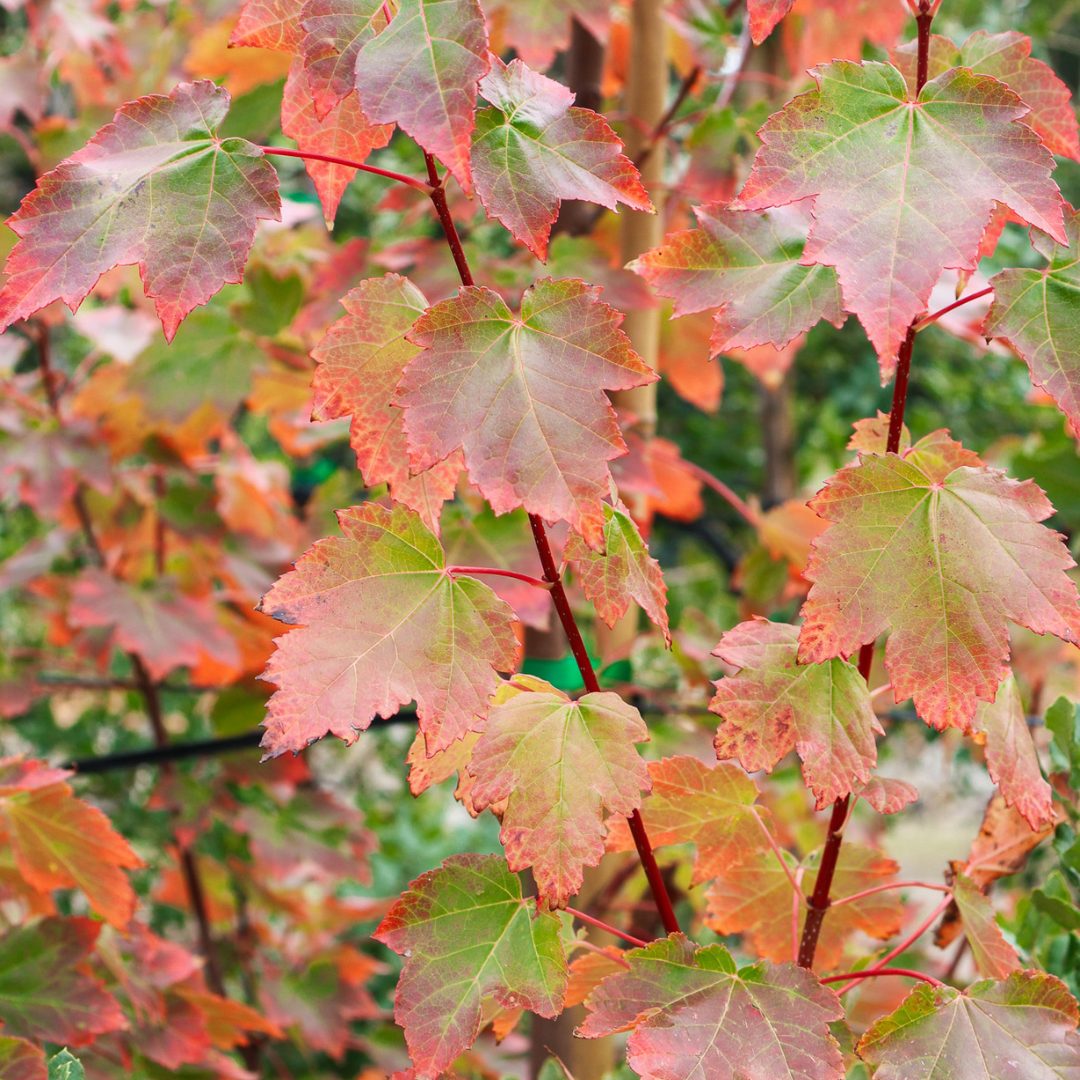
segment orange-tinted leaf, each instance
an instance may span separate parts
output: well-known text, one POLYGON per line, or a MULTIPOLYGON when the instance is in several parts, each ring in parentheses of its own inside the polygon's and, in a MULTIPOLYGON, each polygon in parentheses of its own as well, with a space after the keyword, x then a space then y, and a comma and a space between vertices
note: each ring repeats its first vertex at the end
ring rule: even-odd
POLYGON ((993 907, 990 900, 967 878, 960 874, 954 884, 953 899, 957 906, 977 970, 985 978, 1003 980, 1021 967, 1016 951, 1005 939, 996 921, 993 907))
MULTIPOLYGON (((748 932, 759 955, 775 961, 792 959, 792 918, 794 894, 791 882, 771 851, 760 851, 723 873, 708 889, 706 923, 720 934, 748 932)), ((883 940, 899 932, 905 912, 898 896, 887 890, 830 909, 824 919, 816 953, 816 966, 824 970, 834 968, 842 959, 846 939, 855 929, 883 940)), ((887 882, 898 870, 897 864, 869 847, 847 842, 842 846, 832 888, 833 901, 887 882)), ((803 894, 809 896, 815 887, 820 850, 803 861, 804 872, 801 883, 803 894)), ((799 915, 799 932, 804 924, 807 908, 802 904, 799 915)), ((800 864, 785 853, 790 870, 794 872, 800 864)))
MULTIPOLYGON (((697 885, 709 880, 768 845, 762 828, 772 831, 766 808, 755 806, 758 793, 757 785, 741 768, 725 763, 709 765, 693 757, 679 756, 648 763, 653 790, 642 802, 641 815, 652 846, 693 842, 696 846, 691 883, 697 885)), ((608 850, 629 851, 636 848, 626 821, 614 820, 609 823, 608 850)))
POLYGON ((17 927, 0 936, 0 1015, 6 1034, 73 1046, 87 1045, 96 1035, 125 1028, 126 1020, 118 1002, 105 990, 100 982, 80 970, 93 948, 100 926, 87 919, 50 917, 33 924, 17 927))
POLYGON ((520 675, 500 691, 490 709, 486 728, 474 749, 468 769, 475 779, 471 795, 478 809, 505 799, 501 836, 510 869, 516 872, 531 866, 542 904, 561 908, 582 886, 582 866, 597 866, 604 852, 603 811, 627 816, 641 804, 641 791, 650 789, 649 773, 633 743, 648 741, 648 731, 637 710, 611 692, 589 693, 575 701, 542 680, 520 675))
POLYGON ((401 705, 416 699, 419 722, 430 751, 445 748, 468 731, 479 730, 490 696, 498 686, 497 670, 513 670, 516 645, 511 610, 484 585, 468 577, 453 578, 445 572, 443 551, 416 514, 399 505, 390 510, 370 503, 337 514, 344 536, 319 540, 263 598, 259 609, 283 622, 306 624, 281 639, 263 677, 279 686, 268 706, 263 743, 269 757, 300 749, 330 732, 351 743, 376 715, 393 716, 401 705))
POLYGON ((656 374, 634 353, 619 326, 623 316, 599 300, 599 291, 579 281, 542 279, 525 291, 519 317, 490 289, 463 287, 457 296, 426 311, 407 338, 425 349, 406 367, 395 402, 406 407, 405 427, 414 468, 426 469, 462 447, 470 477, 498 515, 520 506, 547 519, 565 519, 595 548, 601 547, 604 516, 601 500, 610 491, 608 461, 626 450, 604 390, 629 388, 657 380, 656 374))
POLYGON ((602 952, 587 952, 573 960, 569 966, 569 978, 564 1008, 568 1009, 582 1003, 601 981, 609 976, 627 970, 628 964, 622 957, 622 950, 612 946, 605 946, 602 952))
POLYGON ((489 69, 486 34, 482 12, 476 0, 403 0, 388 27, 363 45, 356 61, 356 85, 364 113, 372 124, 395 123, 450 169, 466 194, 471 194, 470 139, 475 126, 476 83, 489 69))
POLYGON ((230 39, 231 45, 257 47, 291 53, 295 53, 302 43, 303 33, 299 21, 303 5, 301 0, 247 0, 242 9, 239 19, 230 39))
POLYGON ((481 996, 492 993, 503 1008, 525 1007, 547 1018, 556 1015, 562 1006, 568 975, 556 915, 538 910, 533 899, 522 898, 520 883, 501 858, 468 854, 445 859, 441 869, 425 873, 413 882, 381 924, 374 937, 406 958, 395 998, 395 1019, 403 1027, 417 1076, 435 1078, 475 1041, 482 1025, 481 996))
MULTIPOLYGON (((974 33, 959 48, 947 37, 931 35, 927 75, 932 79, 954 67, 963 67, 998 79, 1016 93, 1032 111, 1022 121, 1035 130, 1053 153, 1080 160, 1077 117, 1070 101, 1070 90, 1045 63, 1030 56, 1032 42, 1028 36, 1014 31, 992 34, 981 30, 974 33)), ((890 50, 890 59, 901 71, 911 88, 915 84, 918 49, 915 41, 890 50)))
POLYGON ((725 946, 714 944, 701 949, 678 933, 643 948, 624 953, 631 970, 614 974, 598 986, 585 1003, 590 1012, 579 1033, 590 1038, 632 1028, 628 1044, 628 1064, 646 1080, 689 1080, 700 1075, 725 1080, 840 1080, 845 1075, 840 1051, 827 1026, 844 1014, 835 992, 820 985, 812 973, 791 963, 775 966, 764 961, 738 970, 725 946))
POLYGON ((341 299, 348 314, 333 325, 312 355, 319 363, 313 381, 312 417, 323 420, 351 415, 350 441, 366 484, 370 486, 388 482, 392 498, 415 509, 436 533, 443 501, 452 497, 462 464, 460 453, 453 453, 420 472, 410 471, 401 409, 391 403, 406 364, 421 350, 404 337, 428 305, 422 293, 407 279, 391 273, 384 278, 367 279, 341 299))
POLYGON ((671 641, 666 608, 666 587, 659 564, 649 554, 647 545, 625 506, 619 501, 615 506, 605 503, 604 554, 593 551, 577 533, 570 532, 564 550, 564 558, 574 566, 586 597, 593 602, 601 619, 611 628, 626 613, 632 601, 636 601, 663 633, 667 644, 671 641))
POLYGON ((284 1034, 277 1025, 250 1007, 236 1000, 224 998, 210 992, 183 987, 178 992, 183 998, 202 1012, 206 1019, 208 1037, 212 1045, 221 1050, 229 1050, 250 1041, 247 1033, 255 1032, 264 1034, 276 1039, 284 1038, 284 1034))
POLYGON ((770 34, 775 27, 791 9, 796 0, 747 0, 747 8, 751 37, 755 45, 760 45, 770 34))
POLYGON ((1014 806, 1027 820, 1033 829, 1039 829, 1055 820, 1051 787, 1043 777, 1028 725, 1024 706, 1016 682, 1011 673, 999 686, 994 703, 979 702, 970 730, 977 740, 984 743, 988 769, 992 778, 999 786, 1007 804, 1014 806))
POLYGON ((649 494, 648 501, 650 513, 656 513, 680 521, 694 521, 704 513, 705 507, 701 495, 702 481, 692 474, 684 467, 679 447, 675 443, 655 436, 645 444, 644 451, 645 463, 661 493, 657 495, 649 494))
POLYGON ((780 349, 825 318, 838 327, 846 320, 835 270, 828 266, 806 265, 801 261, 812 220, 808 203, 802 202, 761 214, 729 210, 718 204, 695 208, 699 229, 669 234, 664 245, 647 253, 628 265, 654 286, 661 295, 673 298, 676 316, 718 307, 712 341, 713 353, 770 344, 780 349))
POLYGON ((72 587, 68 618, 77 627, 111 627, 115 646, 140 656, 153 679, 161 679, 176 667, 196 667, 203 651, 209 652, 224 663, 236 668, 239 658, 235 644, 215 623, 212 607, 207 603, 178 593, 166 585, 143 589, 118 581, 103 571, 91 568, 83 571, 72 587))
MULTIPOLYGON (((426 741, 422 733, 418 732, 408 753, 406 760, 410 767, 409 776, 410 791, 415 797, 434 784, 443 782, 456 772, 458 776, 458 783, 454 795, 472 817, 477 818, 482 812, 475 804, 472 794, 475 779, 466 771, 479 736, 479 732, 470 732, 444 749, 427 756, 426 741)), ((500 800, 490 806, 492 813, 501 818, 506 806, 506 800, 500 800)))
POLYGON ((887 47, 894 44, 906 25, 910 12, 904 0, 796 0, 790 16, 781 27, 784 51, 790 70, 800 75, 812 67, 836 59, 858 60, 862 54, 864 41, 887 47))
POLYGON ((805 263, 836 267, 845 309, 857 314, 880 357, 882 378, 890 377, 909 325, 923 314, 933 287, 944 269, 974 270, 974 258, 996 200, 1064 243, 1061 196, 1049 175, 1054 161, 1035 133, 1021 123, 1027 109, 1011 90, 991 78, 957 67, 927 82, 917 103, 910 102, 902 74, 889 64, 837 62, 815 69, 819 89, 798 97, 767 121, 751 176, 733 207, 742 210, 760 210, 812 197, 814 221, 801 259, 805 263), (926 219, 936 222, 933 231, 923 227, 926 219))
POLYGON ((978 834, 972 844, 967 863, 963 867, 964 873, 979 889, 985 889, 996 880, 1017 872, 1025 866, 1032 850, 1051 833, 1064 816, 1060 811, 1054 821, 1034 831, 1015 807, 1008 806, 1003 794, 995 793, 988 802, 978 834))
POLYGON ((275 83, 286 75, 290 64, 288 57, 267 50, 242 47, 230 47, 230 36, 234 30, 235 20, 229 16, 208 26, 196 35, 183 62, 183 71, 193 79, 209 79, 225 84, 233 96, 240 97, 265 84, 275 83))
POLYGON ((939 729, 951 726, 967 729, 980 701, 992 701, 1005 674, 1009 651, 1006 617, 1039 633, 1051 632, 1068 641, 1080 640, 1080 617, 1075 586, 1065 572, 1073 563, 1059 535, 1038 524, 1052 513, 1052 506, 1033 482, 1018 482, 987 466, 941 431, 923 439, 902 456, 861 453, 858 462, 839 471, 809 505, 834 526, 816 539, 805 576, 814 583, 803 611, 799 659, 807 664, 849 655, 891 627, 885 655, 896 701, 912 697, 921 717, 939 729))
POLYGON ((93 909, 117 928, 125 927, 134 913, 136 896, 122 868, 137 868, 143 865, 124 838, 114 830, 104 813, 73 796, 70 786, 62 782, 26 790, 0 789, 0 816, 19 870, 28 883, 38 890, 77 887, 85 893, 93 909))
POLYGON ((713 320, 707 313, 699 312, 676 319, 665 320, 661 327, 659 359, 659 369, 679 396, 706 412, 715 413, 719 408, 724 382, 723 364, 711 357, 710 340, 713 328, 713 320))
POLYGON ((307 0, 302 9, 301 26, 304 33, 298 63, 306 73, 306 84, 310 91, 311 107, 315 118, 322 119, 353 91, 356 78, 357 57, 361 47, 386 27, 389 7, 380 0, 307 0))
POLYGON ((259 219, 280 219, 277 175, 256 147, 242 139, 218 139, 215 135, 229 108, 229 93, 207 81, 177 85, 169 97, 152 95, 124 105, 90 143, 44 177, 9 222, 20 238, 5 267, 9 277, 0 296, 0 329, 60 298, 74 311, 104 272, 117 265, 137 263, 148 296, 153 297, 168 340, 172 339, 181 320, 228 282, 240 282, 259 219))
POLYGON ((829 526, 804 502, 792 498, 774 507, 762 515, 758 531, 759 538, 773 558, 786 558, 793 568, 800 572, 805 568, 813 540, 829 526))
POLYGON ((890 814, 897 813, 918 798, 917 788, 906 781, 883 777, 873 776, 867 783, 854 785, 853 791, 856 796, 865 800, 869 805, 882 814, 890 814))
POLYGON ((549 233, 563 199, 587 200, 614 210, 619 202, 639 211, 653 208, 635 167, 621 152, 623 145, 600 114, 571 106, 575 96, 561 84, 530 70, 520 59, 506 65, 493 55, 491 71, 480 81, 480 92, 491 106, 478 114, 471 153, 477 193, 486 210, 542 260, 546 259, 549 233))
POLYGON ((819 808, 852 791, 856 783, 867 783, 877 760, 874 733, 882 733, 873 711, 867 686, 854 665, 838 660, 817 664, 798 664, 799 629, 757 618, 726 632, 713 654, 743 671, 715 682, 717 692, 709 707, 723 718, 714 742, 719 759, 737 758, 746 770, 771 769, 793 748, 803 761, 804 780, 817 797, 819 808))
MULTIPOLYGON (((297 59, 293 63, 286 80, 281 113, 282 132, 296 140, 299 150, 363 163, 372 150, 387 145, 393 130, 393 125, 370 125, 360 108, 358 95, 352 91, 337 101, 322 117, 318 116, 307 86, 301 61, 297 59)), ((342 193, 355 174, 355 169, 307 158, 305 165, 318 193, 328 228, 332 228, 342 193)))

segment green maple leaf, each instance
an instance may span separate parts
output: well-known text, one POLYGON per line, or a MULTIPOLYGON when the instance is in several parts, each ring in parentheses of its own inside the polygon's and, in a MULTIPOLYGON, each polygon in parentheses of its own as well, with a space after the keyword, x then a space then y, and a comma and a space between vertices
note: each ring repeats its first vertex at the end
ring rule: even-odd
POLYGON ((522 897, 520 883, 500 857, 469 854, 445 859, 441 869, 428 872, 413 882, 383 921, 374 936, 406 959, 395 997, 395 1019, 403 1028, 417 1075, 432 1078, 445 1070, 476 1039, 482 1024, 481 997, 491 993, 504 1008, 527 1008, 542 1016, 553 1017, 560 1011, 568 979, 558 916, 537 910, 534 900, 522 897))

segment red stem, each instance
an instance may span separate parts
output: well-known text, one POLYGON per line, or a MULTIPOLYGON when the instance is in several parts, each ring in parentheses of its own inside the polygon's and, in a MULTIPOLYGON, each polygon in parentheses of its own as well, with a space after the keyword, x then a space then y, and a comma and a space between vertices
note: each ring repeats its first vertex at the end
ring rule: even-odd
POLYGON ((609 924, 572 907, 568 906, 565 909, 567 913, 587 924, 616 936, 636 947, 646 947, 648 943, 624 932, 609 924))
POLYGON ((431 188, 424 182, 408 176, 359 162, 313 152, 273 147, 262 146, 258 147, 265 155, 275 155, 323 162, 370 173, 406 184, 427 195, 431 195, 431 188))
POLYGON ((452 565, 445 568, 446 572, 452 576, 463 575, 488 575, 505 577, 520 581, 535 587, 546 590, 551 590, 552 586, 549 581, 539 579, 511 570, 471 566, 452 565))
POLYGON ((946 314, 957 308, 993 293, 993 287, 988 287, 977 292, 964 297, 945 307, 927 316, 915 324, 914 330, 918 332, 932 324, 946 314))
POLYGON ((701 467, 684 459, 680 463, 681 467, 687 472, 721 495, 752 527, 757 528, 761 526, 761 516, 723 482, 701 467))
MULTIPOLYGON (((805 967, 812 967, 821 926, 830 903, 829 895, 843 837, 843 827, 847 818, 850 796, 844 796, 835 803, 814 891, 808 902, 809 909, 800 946, 798 963, 805 967)), ((915 329, 912 323, 899 350, 886 448, 886 453, 896 453, 900 445, 912 357, 915 329)), ((858 667, 861 675, 868 682, 874 654, 874 642, 867 642, 860 651, 858 667)))
POLYGON ((917 60, 916 101, 927 81, 931 28, 934 15, 927 0, 920 0, 919 7, 919 13, 916 17, 917 27, 917 40, 918 56, 917 60))
MULTIPOLYGON (((949 893, 922 924, 876 964, 859 975, 865 977, 886 969, 888 962, 903 952, 928 930, 952 901, 952 894, 949 893)), ((841 995, 854 986, 854 982, 840 991, 841 995)))
MULTIPOLYGON (((529 514, 530 526, 546 582, 550 584, 552 600, 582 677, 586 692, 600 692, 600 686, 577 625, 550 547, 543 521, 538 515, 529 514)), ((639 812, 635 810, 629 817, 629 827, 664 929, 669 934, 679 931, 679 924, 639 812)), ((467 287, 474 285, 474 280, 448 205, 444 188, 438 174, 434 157, 425 151, 425 161, 431 185, 428 193, 437 214, 463 285, 467 287)))
POLYGON ((835 899, 830 902, 833 907, 854 902, 870 895, 894 889, 910 887, 917 887, 946 892, 951 892, 948 886, 920 881, 901 881, 874 887, 839 899, 835 899))
POLYGON ((820 983, 827 984, 831 982, 850 980, 858 980, 890 975, 914 978, 928 983, 936 987, 945 986, 942 982, 931 976, 913 969, 901 968, 877 968, 864 971, 851 972, 830 976, 820 979, 820 983))

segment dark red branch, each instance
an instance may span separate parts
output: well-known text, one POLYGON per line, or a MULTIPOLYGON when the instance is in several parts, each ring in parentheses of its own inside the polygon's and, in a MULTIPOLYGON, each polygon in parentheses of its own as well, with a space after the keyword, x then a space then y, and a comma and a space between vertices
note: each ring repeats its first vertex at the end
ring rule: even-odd
POLYGON ((919 13, 916 17, 917 29, 917 46, 918 50, 917 63, 916 100, 927 82, 931 27, 934 15, 927 0, 920 0, 919 13))
POLYGON ((359 162, 318 153, 282 148, 262 146, 258 148, 266 155, 272 155, 319 161, 367 172, 406 184, 425 194, 432 193, 429 185, 415 178, 359 162))
POLYGON ((473 286, 474 282, 454 221, 449 209, 444 186, 438 175, 436 163, 433 156, 425 152, 425 160, 431 184, 429 194, 437 214, 461 280, 464 286, 473 286))

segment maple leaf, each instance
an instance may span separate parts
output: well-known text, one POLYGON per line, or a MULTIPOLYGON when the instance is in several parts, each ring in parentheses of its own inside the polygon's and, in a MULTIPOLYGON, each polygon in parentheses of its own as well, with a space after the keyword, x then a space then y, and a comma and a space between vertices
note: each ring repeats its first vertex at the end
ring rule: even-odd
POLYGON ((510 869, 516 872, 531 866, 542 903, 561 908, 582 887, 582 865, 597 866, 604 852, 602 811, 628 816, 641 804, 641 791, 650 789, 649 773, 633 744, 649 740, 648 731, 638 711, 612 692, 590 692, 575 701, 543 680, 521 675, 498 693, 488 713, 487 726, 473 750, 468 770, 475 779, 471 797, 479 810, 506 798, 500 835, 510 869))
POLYGON ((985 889, 996 880, 1017 872, 1025 866, 1032 850, 1053 831, 1055 826, 1064 820, 1063 812, 1058 812, 1054 820, 1034 831, 1016 808, 1007 805, 1004 796, 999 792, 993 795, 988 802, 978 834, 972 844, 967 863, 962 865, 963 872, 981 889, 985 889))
POLYGON ((714 323, 708 313, 699 312, 676 319, 666 318, 662 323, 660 333, 658 368, 678 395, 703 411, 715 414, 719 409, 724 383, 723 365, 712 358, 709 342, 714 323))
POLYGON ((300 749, 331 732, 350 744, 376 715, 389 716, 414 698, 429 752, 444 748, 470 730, 477 730, 498 682, 497 670, 513 671, 516 645, 512 611, 483 584, 469 577, 453 578, 446 573, 441 547, 416 513, 398 505, 391 510, 370 503, 337 513, 343 536, 317 541, 262 599, 259 609, 282 622, 307 624, 280 639, 263 677, 279 686, 268 705, 263 744, 269 757, 300 749))
POLYGON ((44 1051, 25 1040, 9 1036, 0 1036, 0 1080, 48 1080, 44 1051))
POLYGON ((354 90, 358 54, 363 45, 386 27, 388 8, 381 0, 308 0, 303 5, 300 22, 304 34, 297 61, 306 73, 315 118, 321 119, 354 90))
POLYGON ((834 992, 820 985, 812 973, 789 963, 774 965, 764 961, 739 969, 727 949, 717 943, 701 949, 678 933, 621 955, 631 970, 607 977, 585 1001, 589 1013, 578 1034, 595 1038, 632 1027, 627 1049, 629 1066, 646 1080, 685 1080, 698 1075, 722 1080, 840 1080, 845 1075, 840 1051, 827 1026, 844 1014, 834 992))
POLYGON ((756 45, 761 45, 768 37, 776 26, 791 9, 796 0, 747 0, 747 11, 752 42, 756 45))
MULTIPOLYGON (((358 95, 353 90, 334 103, 322 117, 318 116, 306 83, 301 62, 297 58, 290 69, 285 85, 281 111, 282 133, 295 140, 300 151, 336 157, 361 163, 365 161, 371 151, 387 144, 393 131, 393 125, 370 125, 360 108, 358 95)), ((356 169, 308 158, 304 166, 315 185, 328 229, 332 229, 342 192, 356 174, 356 169)))
POLYGON ((85 1080, 85 1071, 82 1065, 68 1050, 64 1049, 48 1059, 48 1080, 85 1080))
POLYGON ((1068 207, 1065 218, 1069 247, 1062 250, 1037 233, 1031 234, 1036 247, 1050 262, 1044 270, 1019 268, 1006 270, 992 277, 994 300, 983 326, 985 335, 1002 338, 1015 348, 1028 364, 1034 385, 1044 387, 1074 426, 1080 425, 1080 340, 1076 317, 1076 296, 1080 283, 1080 213, 1068 207))
POLYGON ((622 950, 612 946, 604 946, 601 951, 590 951, 574 959, 569 965, 569 977, 564 1009, 568 1009, 582 1003, 603 979, 627 969, 629 965, 623 958, 622 950))
POLYGON ((355 83, 365 115, 372 124, 395 123, 450 169, 466 194, 471 196, 470 139, 475 126, 476 83, 490 69, 482 10, 476 0, 403 0, 387 28, 362 45, 356 60, 355 83))
POLYGON ((717 692, 708 708, 723 718, 714 740, 718 759, 737 758, 747 771, 770 770, 794 748, 802 760, 805 781, 817 798, 818 809, 851 792, 856 782, 867 783, 877 759, 874 734, 884 734, 874 715, 867 685, 854 666, 839 660, 810 664, 798 663, 799 628, 756 618, 725 633, 713 654, 741 671, 714 683, 717 692))
POLYGON ((860 454, 858 462, 839 471, 809 505, 833 525, 814 541, 805 577, 814 583, 802 611, 799 662, 812 663, 850 654, 891 627, 884 657, 897 702, 912 697, 920 716, 939 730, 952 726, 967 730, 979 700, 993 701, 1010 653, 1005 617, 1038 633, 1050 632, 1068 641, 1080 641, 1080 614, 1074 585, 1065 572, 1073 563, 1059 535, 1038 524, 1054 511, 1036 484, 1011 480, 939 431, 922 439, 903 455, 860 454))
POLYGON ((510 0, 510 2, 487 7, 488 14, 498 22, 506 22, 503 30, 506 44, 512 46, 519 57, 533 69, 544 70, 550 66, 557 52, 567 48, 571 40, 571 19, 577 19, 598 41, 605 42, 608 37, 611 4, 606 0, 510 0))
MULTIPOLYGON (((1070 101, 1070 90, 1046 64, 1030 56, 1032 41, 1028 36, 1014 31, 993 34, 977 30, 958 48, 949 38, 931 34, 928 59, 928 78, 932 79, 955 67, 966 67, 977 73, 991 76, 1004 83, 1019 96, 1031 111, 1024 118, 1024 123, 1035 130, 1051 152, 1080 160, 1080 146, 1077 118, 1070 101)), ((903 74, 912 93, 916 84, 918 42, 910 42, 889 51, 891 61, 903 74)))
POLYGON ((587 598, 593 602, 601 619, 611 628, 626 613, 632 601, 636 601, 661 630, 669 647, 671 640, 666 609, 667 588, 659 564, 649 554, 648 548, 627 508, 619 501, 614 506, 604 503, 604 550, 602 554, 591 549, 578 534, 570 532, 564 550, 564 559, 574 566, 580 584, 587 598))
MULTIPOLYGON (((467 770, 476 743, 480 737, 479 732, 470 732, 446 748, 428 756, 425 736, 418 732, 405 759, 410 766, 409 777, 409 789, 415 797, 431 786, 443 782, 456 772, 459 776, 454 796, 474 819, 483 812, 475 804, 472 794, 475 781, 467 770)), ((490 806, 491 811, 500 818, 505 809, 505 799, 490 806)))
POLYGON ((983 977, 1002 980, 1021 967, 1016 951, 1005 939, 996 921, 993 907, 989 899, 965 876, 959 875, 954 883, 953 894, 977 970, 983 977))
POLYGON ((534 900, 522 897, 520 883, 500 857, 465 854, 446 859, 440 868, 417 878, 382 922, 374 937, 406 958, 395 996, 395 1020, 403 1027, 411 1057, 419 1076, 433 1078, 446 1069, 476 1039, 482 1024, 481 997, 491 993, 503 1008, 523 1007, 549 1019, 560 1011, 568 982, 558 916, 537 910, 534 900))
POLYGON ((31 886, 41 891, 77 886, 85 893, 93 909, 115 927, 125 928, 134 913, 136 896, 122 868, 134 869, 143 865, 126 840, 114 830, 104 812, 74 797, 69 784, 62 782, 27 786, 26 782, 0 785, 0 821, 20 873, 31 886))
POLYGON ((917 789, 906 781, 889 778, 874 776, 865 784, 858 784, 853 787, 853 792, 856 796, 865 800, 869 805, 882 814, 895 814, 919 798, 917 789))
POLYGON ((121 1006, 103 987, 100 981, 79 970, 92 950, 101 926, 83 918, 48 917, 33 924, 13 928, 0 936, 0 1015, 6 1034, 76 1046, 91 1043, 96 1035, 125 1028, 126 1022, 121 1006))
POLYGON ((984 742, 988 769, 993 780, 998 783, 1007 803, 1016 807, 1035 830, 1055 820, 1052 789, 1043 776, 1028 726, 1025 710, 1016 681, 1010 673, 1000 685, 994 703, 979 703, 970 727, 977 741, 984 742))
POLYGON ((141 658, 152 678, 161 679, 176 667, 195 667, 204 653, 209 653, 227 666, 238 667, 239 659, 235 642, 215 624, 212 607, 205 601, 176 593, 167 583, 144 589, 118 581, 103 570, 88 567, 73 583, 67 619, 76 627, 111 627, 114 645, 141 658))
POLYGON ((1062 1080, 1075 1075, 1080 1067, 1080 1040, 1075 1031, 1078 1019, 1077 1004, 1061 981, 1043 972, 1015 972, 1002 982, 982 981, 961 991, 945 986, 917 985, 897 1011, 877 1021, 861 1038, 856 1052, 875 1068, 875 1080, 944 1080, 961 1076, 966 1080, 999 1080, 1003 1077, 1022 1077, 1026 1080, 1062 1080))
POLYGON ((759 214, 727 209, 720 203, 694 209, 700 228, 668 234, 666 243, 627 265, 653 285, 661 295, 672 298, 676 317, 718 307, 711 345, 713 355, 735 348, 749 348, 769 344, 781 349, 824 318, 839 328, 846 319, 835 269, 801 262, 812 219, 807 201, 759 214))
POLYGON ((614 413, 603 391, 628 388, 656 381, 657 375, 634 353, 619 326, 623 316, 599 300, 599 290, 580 281, 547 279, 534 283, 523 294, 520 317, 515 317, 497 294, 485 288, 463 287, 456 297, 429 308, 406 337, 425 350, 407 365, 395 401, 406 409, 404 424, 414 469, 426 469, 462 447, 470 477, 498 515, 520 506, 549 520, 564 519, 594 548, 601 547, 604 515, 601 499, 610 492, 608 461, 626 451, 614 413))
MULTIPOLYGON (((791 881, 770 850, 760 850, 722 873, 707 890, 706 924, 721 934, 748 932, 759 955, 775 962, 792 958, 792 918, 794 895, 791 881)), ((834 903, 824 919, 816 953, 816 966, 825 970, 837 966, 843 955, 845 939, 856 929, 882 941, 899 931, 905 911, 895 893, 881 892, 835 907, 835 901, 884 883, 898 871, 898 865, 872 848, 848 842, 841 848, 832 888, 834 903)), ((817 878, 820 849, 803 860, 802 892, 811 896, 817 878)), ((785 851, 788 869, 794 874, 800 864, 785 851)), ((806 905, 799 905, 799 933, 806 918, 806 905)))
POLYGON ((230 45, 256 47, 291 53, 295 53, 301 45, 304 36, 300 24, 302 0, 248 0, 243 6, 237 23, 230 38, 230 45))
MULTIPOLYGON (((481 566, 512 570, 536 578, 541 578, 543 573, 526 513, 522 509, 497 517, 487 506, 478 514, 467 514, 460 504, 453 504, 449 518, 443 525, 443 543, 448 565, 481 566)), ((528 626, 547 631, 550 624, 551 604, 550 595, 547 591, 512 578, 493 575, 489 580, 490 588, 513 607, 519 619, 528 626)), ((559 557, 556 531, 552 530, 548 535, 557 561, 559 557)))
MULTIPOLYGON (((694 757, 681 756, 648 763, 653 790, 642 802, 641 815, 652 846, 693 842, 697 849, 690 883, 695 886, 711 879, 760 850, 766 843, 762 828, 771 830, 766 809, 755 805, 758 795, 757 785, 742 769, 726 763, 708 764, 694 757)), ((609 823, 608 851, 628 851, 636 849, 627 822, 614 820, 609 823)))
POLYGON ((767 122, 760 132, 763 143, 743 191, 731 206, 738 210, 761 210, 814 196, 813 223, 801 262, 836 266, 845 309, 857 315, 878 353, 883 381, 892 375, 899 348, 911 323, 925 312, 929 296, 943 269, 975 270, 974 258, 996 200, 1063 243, 1061 197, 1050 176, 1054 161, 1034 131, 1018 122, 1028 111, 1016 94, 994 79, 955 67, 925 84, 917 102, 910 102, 902 74, 889 64, 839 61, 816 68, 817 90, 798 96, 767 122))
POLYGON ((214 134, 228 112, 230 94, 207 80, 177 85, 168 97, 151 95, 124 105, 86 146, 43 177, 8 223, 20 238, 7 261, 8 280, 0 296, 0 330, 60 298, 74 311, 104 272, 117 265, 137 263, 147 296, 152 297, 169 341, 183 318, 229 282, 240 282, 259 219, 280 219, 277 175, 256 146, 237 138, 220 139, 214 134))
POLYGON ((340 300, 349 314, 336 322, 311 354, 319 363, 312 381, 313 396, 312 417, 320 421, 351 415, 350 443, 357 455, 357 464, 368 487, 388 482, 392 497, 417 511, 432 530, 437 532, 442 502, 451 497, 463 464, 460 453, 454 453, 419 472, 410 471, 401 409, 391 403, 405 365, 421 351, 404 337, 428 306, 425 297, 411 281, 392 273, 381 278, 367 279, 340 300))
POLYGON ((796 0, 791 15, 782 25, 783 47, 789 70, 800 75, 819 63, 826 63, 835 58, 855 58, 862 55, 864 41, 886 47, 894 44, 905 27, 910 12, 903 0, 796 0))
POLYGON ((563 198, 590 201, 614 210, 619 201, 636 210, 653 210, 636 168, 621 152, 623 145, 600 114, 572 106, 576 96, 561 84, 529 69, 520 59, 506 65, 493 55, 491 69, 479 84, 480 93, 492 106, 478 112, 472 150, 472 165, 477 193, 486 210, 542 260, 546 259, 549 233, 563 198))

